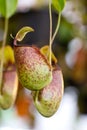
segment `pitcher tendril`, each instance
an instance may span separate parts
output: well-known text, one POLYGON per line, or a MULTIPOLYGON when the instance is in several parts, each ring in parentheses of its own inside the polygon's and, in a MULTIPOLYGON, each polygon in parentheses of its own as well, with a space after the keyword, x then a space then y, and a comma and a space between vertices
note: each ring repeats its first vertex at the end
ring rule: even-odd
POLYGON ((51 59, 52 47, 51 43, 52 33, 52 17, 51 4, 51 0, 49 0, 49 10, 50 22, 50 31, 49 44, 49 62, 51 66, 51 59))
POLYGON ((52 50, 52 45, 55 38, 59 29, 61 17, 61 12, 59 12, 57 24, 56 28, 52 37, 52 15, 51 4, 52 4, 51 0, 49 0, 49 10, 50 24, 50 31, 49 44, 49 62, 51 66, 51 62, 52 58, 51 56, 52 50))
POLYGON ((61 13, 59 13, 57 24, 56 29, 51 40, 51 44, 52 44, 56 36, 60 26, 61 17, 61 13))
POLYGON ((2 54, 1 58, 0 71, 0 94, 1 92, 1 87, 2 83, 3 71, 4 57, 4 49, 6 42, 7 35, 8 29, 8 18, 5 18, 5 27, 3 39, 2 48, 2 53, 0 54, 2 54))

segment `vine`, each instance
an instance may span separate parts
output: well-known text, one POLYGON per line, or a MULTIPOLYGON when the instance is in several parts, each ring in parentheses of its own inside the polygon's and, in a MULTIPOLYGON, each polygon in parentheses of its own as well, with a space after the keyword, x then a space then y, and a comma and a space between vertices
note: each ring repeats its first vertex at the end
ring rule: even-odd
POLYGON ((62 1, 58 0, 60 1, 56 0, 51 0, 53 1, 49 0, 49 10, 50 24, 50 30, 49 43, 49 51, 48 49, 49 53, 49 62, 51 66, 52 62, 51 64, 52 56, 51 58, 52 50, 52 45, 54 40, 56 36, 60 26, 61 16, 61 12, 64 7, 65 3, 65 0, 60 0, 62 1), (52 9, 51 8, 52 4, 58 13, 59 13, 58 18, 57 25, 55 30, 52 36, 52 9))
POLYGON ((3 70, 4 56, 4 50, 6 42, 8 29, 8 18, 5 18, 5 26, 3 39, 2 48, 1 58, 0 71, 0 92, 1 94, 2 81, 3 74, 3 70))

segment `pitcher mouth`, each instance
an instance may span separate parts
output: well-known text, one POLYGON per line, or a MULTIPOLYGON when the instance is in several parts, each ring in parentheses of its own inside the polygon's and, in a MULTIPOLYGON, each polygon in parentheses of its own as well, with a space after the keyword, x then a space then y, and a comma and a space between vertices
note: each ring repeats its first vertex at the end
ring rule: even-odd
MULTIPOLYGON (((36 45, 31 43, 25 44, 26 43, 22 44, 20 43, 22 42, 18 42, 15 38, 13 42, 14 47, 32 47, 41 48, 38 46, 36 47, 36 46, 36 45)), ((36 43, 37 45, 37 42, 36 43)))
POLYGON ((14 43, 14 47, 15 49, 19 47, 22 48, 23 47, 27 48, 28 47, 35 49, 38 54, 42 56, 44 60, 47 64, 49 67, 51 72, 52 67, 48 61, 48 59, 41 53, 40 48, 36 47, 38 46, 32 45, 20 45, 16 44, 16 46, 14 43))

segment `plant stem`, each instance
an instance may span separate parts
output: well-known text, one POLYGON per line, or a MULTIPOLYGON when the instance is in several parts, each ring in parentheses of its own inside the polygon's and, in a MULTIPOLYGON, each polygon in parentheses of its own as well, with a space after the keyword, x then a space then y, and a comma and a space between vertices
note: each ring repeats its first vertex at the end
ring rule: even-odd
POLYGON ((52 47, 51 41, 52 35, 52 17, 51 4, 51 0, 49 0, 49 10, 50 22, 50 31, 49 44, 49 60, 51 66, 51 59, 52 47))
POLYGON ((8 20, 9 19, 5 18, 5 26, 3 39, 2 48, 1 58, 0 71, 0 94, 1 94, 2 80, 3 75, 3 71, 4 57, 4 49, 6 42, 7 35, 8 29, 8 20))
POLYGON ((56 36, 59 29, 61 17, 61 13, 59 13, 57 24, 55 31, 52 38, 51 43, 52 44, 55 38, 55 36, 56 36))
POLYGON ((55 31, 52 37, 52 17, 51 4, 51 0, 49 0, 49 9, 50 23, 50 31, 49 44, 49 62, 51 66, 51 62, 52 58, 51 60, 52 49, 52 45, 55 38, 59 29, 61 17, 61 13, 59 13, 57 24, 55 31))

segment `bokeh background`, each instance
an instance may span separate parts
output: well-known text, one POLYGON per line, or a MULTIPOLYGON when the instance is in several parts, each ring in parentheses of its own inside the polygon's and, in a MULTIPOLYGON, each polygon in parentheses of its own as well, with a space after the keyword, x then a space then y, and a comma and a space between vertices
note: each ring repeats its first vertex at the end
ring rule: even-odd
MULTIPOLYGON (((0 130, 6 130, 4 129, 13 130, 49 130, 87 130, 87 0, 67 0, 66 5, 63 11, 62 12, 61 24, 60 25, 59 31, 54 41, 53 46, 53 51, 58 60, 58 64, 59 64, 62 70, 64 79, 64 95, 58 111, 57 111, 55 115, 50 118, 46 118, 41 116, 34 107, 30 92, 30 91, 24 88, 20 85, 19 86, 17 98, 15 104, 9 109, 8 110, 4 110, 0 109, 0 130)), ((46 0, 18 0, 18 4, 16 12, 9 20, 9 27, 8 31, 7 44, 12 46, 13 48, 13 40, 10 36, 11 33, 14 37, 15 36, 18 30, 24 26, 31 26, 36 31, 33 33, 27 34, 22 43, 23 44, 27 44, 31 45, 32 44, 41 47, 48 44, 49 42, 49 22, 48 1, 46 0)), ((2 37, 4 32, 4 20, 1 16, 0 19, 0 41, 2 41, 2 37)), ((53 30, 54 32, 56 26, 58 14, 57 14, 54 10, 52 14, 53 18, 53 30)))

